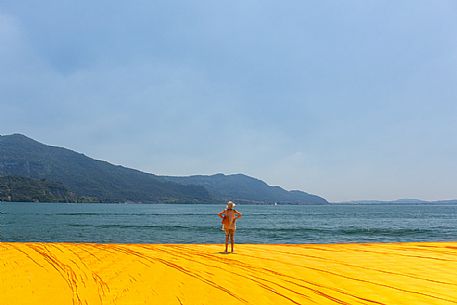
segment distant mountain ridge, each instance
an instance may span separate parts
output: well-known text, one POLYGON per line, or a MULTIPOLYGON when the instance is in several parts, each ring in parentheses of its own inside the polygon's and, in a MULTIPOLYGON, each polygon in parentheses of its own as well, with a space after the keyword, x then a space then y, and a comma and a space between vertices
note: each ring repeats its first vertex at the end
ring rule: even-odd
POLYGON ((135 202, 156 203, 160 202, 169 203, 202 203, 221 202, 229 199, 247 203, 265 204, 274 202, 296 204, 324 204, 328 203, 324 198, 299 191, 288 191, 276 186, 270 186, 262 181, 242 174, 232 175, 219 174, 208 176, 201 175, 197 176, 182 177, 160 176, 93 159, 82 154, 65 148, 45 145, 20 134, 0 136, 0 176, 17 176, 35 179, 45 179, 51 182, 61 183, 69 191, 83 197, 96 198, 102 202, 135 202))
POLYGON ((84 155, 64 148, 45 145, 20 134, 16 134, 8 136, 0 136, 0 176, 19 176, 62 183, 66 188, 80 196, 96 197, 103 202, 123 202, 127 201, 142 202, 205 202, 210 200, 208 192, 201 186, 186 186, 164 181, 154 175, 111 164, 105 161, 95 160, 84 155))
POLYGON ((438 200, 430 201, 418 199, 399 199, 395 200, 355 200, 353 201, 337 202, 333 204, 363 204, 368 205, 387 204, 396 205, 417 204, 457 204, 457 199, 442 200, 438 200))
POLYGON ((260 203, 271 202, 269 203, 279 202, 283 202, 291 204, 299 204, 305 202, 311 202, 317 204, 325 204, 329 202, 318 196, 296 190, 288 191, 278 186, 270 186, 260 180, 243 174, 225 175, 221 173, 209 176, 203 175, 198 175, 183 177, 162 176, 165 180, 186 185, 197 185, 204 186, 212 197, 224 200, 234 200, 239 202, 260 203))

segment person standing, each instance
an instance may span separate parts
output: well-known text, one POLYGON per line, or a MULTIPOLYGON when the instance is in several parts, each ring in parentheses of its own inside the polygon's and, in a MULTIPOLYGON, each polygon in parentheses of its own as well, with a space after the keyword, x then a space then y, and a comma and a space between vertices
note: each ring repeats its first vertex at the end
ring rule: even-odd
POLYGON ((236 220, 242 217, 241 213, 234 209, 236 205, 233 201, 228 201, 225 209, 217 215, 222 219, 222 224, 226 235, 225 242, 225 253, 228 253, 228 245, 229 239, 231 244, 231 252, 234 253, 234 237, 236 229, 236 220))

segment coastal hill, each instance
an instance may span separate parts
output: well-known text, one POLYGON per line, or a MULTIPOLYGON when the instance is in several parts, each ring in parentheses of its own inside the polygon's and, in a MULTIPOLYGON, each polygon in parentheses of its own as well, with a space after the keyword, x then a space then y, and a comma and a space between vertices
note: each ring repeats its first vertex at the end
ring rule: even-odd
POLYGON ((7 176, 3 177, 0 177, 0 201, 13 201, 17 202, 28 201, 51 202, 74 202, 91 200, 88 198, 79 198, 73 193, 69 191, 60 183, 48 181, 44 179, 34 179, 16 176, 7 176))
POLYGON ((437 200, 432 200, 430 201, 418 199, 398 199, 396 200, 359 200, 340 202, 334 202, 334 204, 338 204, 369 205, 429 205, 436 204, 434 205, 447 204, 445 205, 452 204, 457 204, 457 199, 437 200))
POLYGON ((204 202, 210 199, 207 190, 200 186, 185 186, 170 182, 164 181, 156 176, 120 166, 116 166, 107 162, 92 159, 82 154, 63 148, 44 145, 23 135, 16 134, 0 137, 0 176, 19 176, 62 183, 67 189, 80 196, 94 197, 104 202, 123 202, 127 201, 142 202, 204 202))
POLYGON ((179 203, 216 203, 231 199, 239 202, 265 204, 274 202, 300 204, 324 204, 328 203, 324 198, 298 191, 288 191, 276 186, 270 186, 260 180, 243 175, 223 175, 179 177, 160 176, 93 159, 82 154, 65 148, 46 145, 20 134, 0 136, 0 176, 23 177, 34 179, 44 179, 52 183, 59 183, 68 191, 80 198, 91 198, 91 201, 110 202, 179 203))
POLYGON ((221 174, 211 175, 212 176, 199 175, 184 177, 161 176, 168 181, 174 182, 187 185, 200 185, 205 187, 213 198, 219 198, 225 200, 234 199, 240 202, 246 201, 251 203, 276 202, 285 202, 295 204, 299 204, 304 202, 308 202, 324 204, 328 203, 326 200, 318 196, 310 194, 297 190, 288 191, 278 186, 270 186, 258 179, 241 174, 227 175, 221 174))

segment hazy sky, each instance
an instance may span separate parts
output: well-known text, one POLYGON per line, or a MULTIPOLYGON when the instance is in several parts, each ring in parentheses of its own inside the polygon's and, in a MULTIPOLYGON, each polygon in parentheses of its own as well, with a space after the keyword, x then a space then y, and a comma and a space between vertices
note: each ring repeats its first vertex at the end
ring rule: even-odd
POLYGON ((158 174, 177 175, 228 173, 243 173, 257 177, 271 184, 318 194, 330 200, 418 198, 427 199, 457 198, 457 1, 428 0, 394 1, 302 1, 168 1, 87 1, 41 0, 34 1, 0 0, 0 134, 23 133, 44 143, 73 149, 92 157, 158 174))

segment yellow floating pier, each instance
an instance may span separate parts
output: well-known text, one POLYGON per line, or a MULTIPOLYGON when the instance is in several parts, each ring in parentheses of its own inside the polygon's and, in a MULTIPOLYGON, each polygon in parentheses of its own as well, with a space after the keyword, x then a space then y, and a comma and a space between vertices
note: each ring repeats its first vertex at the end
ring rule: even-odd
POLYGON ((217 305, 240 304, 377 304, 408 305, 457 304, 457 242, 432 243, 325 244, 281 245, 260 245, 244 244, 236 245, 236 254, 222 254, 223 245, 174 244, 7 243, 0 243, 0 305, 54 304, 58 305, 137 304, 217 305))

